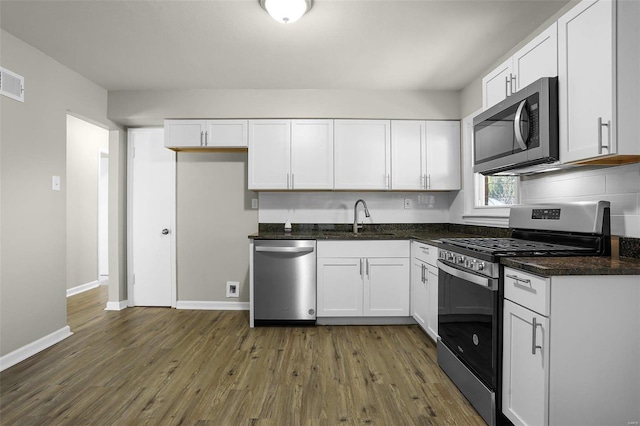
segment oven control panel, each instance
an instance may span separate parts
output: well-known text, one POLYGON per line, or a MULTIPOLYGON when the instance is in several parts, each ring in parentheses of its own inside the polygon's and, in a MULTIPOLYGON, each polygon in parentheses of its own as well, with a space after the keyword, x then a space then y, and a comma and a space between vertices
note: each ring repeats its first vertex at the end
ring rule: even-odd
POLYGON ((561 209, 557 208, 556 209, 542 208, 532 209, 532 214, 531 219, 544 220, 560 220, 561 209))
POLYGON ((499 264, 485 261, 466 255, 446 250, 440 249, 439 252, 439 259, 444 262, 449 264, 458 266, 460 269, 472 271, 490 277, 497 278, 499 274, 499 264))

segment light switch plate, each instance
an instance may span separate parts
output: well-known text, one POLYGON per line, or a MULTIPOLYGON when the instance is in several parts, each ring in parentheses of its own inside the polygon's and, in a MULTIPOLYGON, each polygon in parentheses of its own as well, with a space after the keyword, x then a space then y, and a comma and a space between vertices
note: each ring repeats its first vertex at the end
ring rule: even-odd
POLYGON ((255 198, 251 200, 251 208, 253 209, 257 209, 258 207, 258 199, 255 198))
POLYGON ((60 176, 52 176, 52 190, 56 191, 60 191, 61 189, 61 183, 60 176))

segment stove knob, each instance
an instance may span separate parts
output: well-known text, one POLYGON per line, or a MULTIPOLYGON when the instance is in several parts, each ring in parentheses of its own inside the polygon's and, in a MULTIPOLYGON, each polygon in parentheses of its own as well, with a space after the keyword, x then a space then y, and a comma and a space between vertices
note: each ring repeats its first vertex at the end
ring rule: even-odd
POLYGON ((455 261, 457 264, 461 264, 464 263, 465 258, 462 256, 457 256, 455 261))
POLYGON ((477 270, 480 271, 484 270, 485 268, 485 263, 483 262, 478 262, 477 265, 477 270))

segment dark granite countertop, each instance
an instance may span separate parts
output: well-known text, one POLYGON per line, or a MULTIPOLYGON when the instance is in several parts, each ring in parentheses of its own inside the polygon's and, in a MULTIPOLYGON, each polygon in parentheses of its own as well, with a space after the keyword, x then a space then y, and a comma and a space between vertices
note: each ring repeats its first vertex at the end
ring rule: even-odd
MULTIPOLYGON (((445 230, 437 226, 433 227, 415 227, 401 226, 397 227, 385 226, 365 226, 365 230, 361 231, 357 234, 353 234, 349 225, 348 229, 344 227, 336 227, 327 229, 317 228, 311 229, 307 228, 297 229, 294 228, 291 233, 285 233, 282 229, 278 230, 270 228, 255 233, 248 236, 248 238, 256 240, 276 239, 277 240, 311 239, 320 240, 344 240, 349 241, 372 240, 415 240, 436 246, 441 238, 448 238, 478 236, 474 234, 445 230)), ((281 224, 278 228, 282 228, 281 224)))
POLYGON ((500 263, 506 266, 517 268, 535 274, 548 277, 552 276, 581 275, 640 275, 640 259, 627 257, 620 257, 616 258, 608 257, 597 257, 585 256, 583 257, 536 257, 502 258, 500 263))

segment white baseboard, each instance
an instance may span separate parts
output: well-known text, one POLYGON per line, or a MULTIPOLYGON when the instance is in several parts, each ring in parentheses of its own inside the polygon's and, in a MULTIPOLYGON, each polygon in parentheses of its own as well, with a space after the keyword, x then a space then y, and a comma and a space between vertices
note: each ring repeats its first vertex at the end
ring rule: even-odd
POLYGON ((111 311, 119 311, 124 309, 128 307, 128 303, 127 299, 122 301, 116 302, 107 302, 107 304, 104 310, 111 311))
POLYGON ((0 372, 44 350, 69 337, 73 334, 70 330, 70 326, 66 326, 52 333, 0 357, 0 372))
POLYGON ((100 285, 100 282, 97 280, 75 287, 66 290, 66 294, 68 298, 69 297, 89 290, 96 288, 100 285))
POLYGON ((213 301, 178 301, 176 305, 176 309, 206 310, 249 310, 249 302, 235 302, 213 301))

